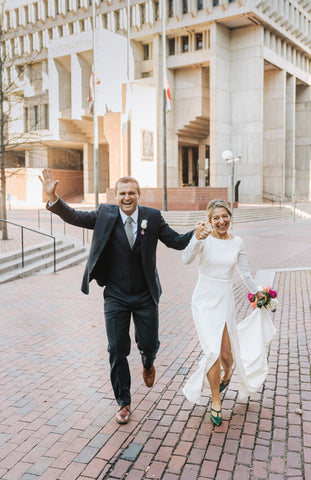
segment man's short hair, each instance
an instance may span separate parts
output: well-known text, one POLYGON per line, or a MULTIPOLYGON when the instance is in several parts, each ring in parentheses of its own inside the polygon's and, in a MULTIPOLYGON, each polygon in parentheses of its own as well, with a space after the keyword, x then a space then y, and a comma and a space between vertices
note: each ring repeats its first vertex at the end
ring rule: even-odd
POLYGON ((115 185, 115 194, 117 191, 118 185, 121 183, 134 183, 137 185, 138 193, 140 193, 140 187, 139 182, 133 177, 129 176, 125 176, 118 179, 115 185))

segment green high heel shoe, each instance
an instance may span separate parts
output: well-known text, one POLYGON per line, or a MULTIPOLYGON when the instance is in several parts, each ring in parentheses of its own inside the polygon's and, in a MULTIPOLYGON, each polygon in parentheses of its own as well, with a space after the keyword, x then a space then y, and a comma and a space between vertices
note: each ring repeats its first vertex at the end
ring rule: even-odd
POLYGON ((219 389, 220 394, 229 384, 231 380, 232 374, 233 374, 232 372, 228 380, 226 381, 221 380, 219 388, 219 389))
POLYGON ((219 426, 221 425, 222 421, 221 410, 216 410, 211 407, 211 410, 210 417, 214 425, 219 426), (213 415, 212 411, 216 413, 216 417, 215 415, 213 415))

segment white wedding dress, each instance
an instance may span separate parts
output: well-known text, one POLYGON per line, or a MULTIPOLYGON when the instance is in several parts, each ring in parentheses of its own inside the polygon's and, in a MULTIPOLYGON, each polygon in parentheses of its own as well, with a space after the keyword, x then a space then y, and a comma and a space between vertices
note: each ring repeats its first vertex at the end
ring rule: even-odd
POLYGON ((195 403, 201 403, 201 394, 204 387, 208 385, 206 374, 219 357, 223 331, 226 324, 229 336, 238 379, 239 400, 245 398, 258 390, 265 380, 268 370, 266 352, 265 348, 271 341, 276 331, 269 314, 265 308, 255 309, 253 313, 237 325, 235 319, 235 310, 233 294, 233 273, 236 266, 249 291, 255 293, 258 289, 251 276, 248 267, 243 243, 240 237, 235 236, 231 239, 222 240, 209 235, 206 239, 199 241, 194 235, 183 254, 183 263, 188 264, 199 258, 199 278, 192 297, 192 309, 193 317, 203 352, 203 357, 200 362, 198 370, 193 374, 184 386, 183 391, 188 400, 195 403))

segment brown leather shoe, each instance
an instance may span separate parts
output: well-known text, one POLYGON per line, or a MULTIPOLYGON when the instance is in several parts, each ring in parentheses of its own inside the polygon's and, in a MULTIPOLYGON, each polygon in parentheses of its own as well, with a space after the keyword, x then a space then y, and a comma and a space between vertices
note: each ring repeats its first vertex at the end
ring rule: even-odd
POLYGON ((127 406, 120 406, 117 412, 115 417, 117 422, 120 424, 126 424, 129 422, 130 418, 130 405, 125 405, 127 406))
POLYGON ((143 368, 143 378, 146 385, 149 388, 153 386, 155 378, 155 368, 153 364, 152 367, 149 369, 143 368))

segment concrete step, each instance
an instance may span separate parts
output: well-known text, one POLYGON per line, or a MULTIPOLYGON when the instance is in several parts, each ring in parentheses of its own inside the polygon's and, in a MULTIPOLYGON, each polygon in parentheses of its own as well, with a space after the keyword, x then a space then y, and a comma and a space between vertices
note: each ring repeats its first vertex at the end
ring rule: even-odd
MULTIPOLYGON (((52 241, 44 241, 46 242, 38 243, 34 244, 30 246, 24 248, 24 252, 25 258, 28 254, 32 255, 31 254, 38 251, 42 251, 42 252, 50 248, 53 243, 52 241)), ((21 248, 18 249, 0 254, 0 271, 1 269, 1 264, 12 261, 20 259, 22 255, 21 250, 21 248)), ((56 240, 56 247, 61 244, 62 244, 62 240, 56 240)))
MULTIPOLYGON (((253 221, 275 220, 292 218, 292 212, 290 208, 286 207, 262 207, 248 207, 238 208, 234 210, 234 223, 243 223, 253 221)), ((206 221, 206 211, 186 211, 182 212, 174 211, 169 211, 167 212, 161 212, 166 221, 172 226, 183 226, 191 229, 198 221, 206 221)))
MULTIPOLYGON (((44 259, 48 258, 53 257, 54 253, 54 249, 53 245, 49 244, 46 248, 42 249, 34 249, 30 252, 24 252, 24 267, 22 267, 22 256, 20 251, 18 256, 12 259, 8 258, 5 263, 3 258, 0 267, 0 275, 6 272, 14 270, 20 268, 24 268, 29 265, 35 262, 39 259, 44 259)), ((65 244, 62 242, 57 242, 56 247, 56 259, 59 258, 59 254, 66 251, 70 250, 74 248, 74 244, 65 244)))
MULTIPOLYGON (((26 257, 25 255, 24 268, 21 267, 21 255, 19 251, 19 256, 12 260, 12 254, 16 254, 14 251, 7 255, 9 261, 5 262, 3 258, 0 267, 0 284, 14 280, 40 272, 43 273, 50 273, 54 272, 54 264, 53 247, 49 244, 46 248, 35 246, 29 248, 26 257), (12 267, 15 262, 15 268, 12 267)), ((88 254, 87 250, 84 246, 76 245, 73 241, 57 240, 56 259, 56 271, 79 264, 87 260, 88 254)))

